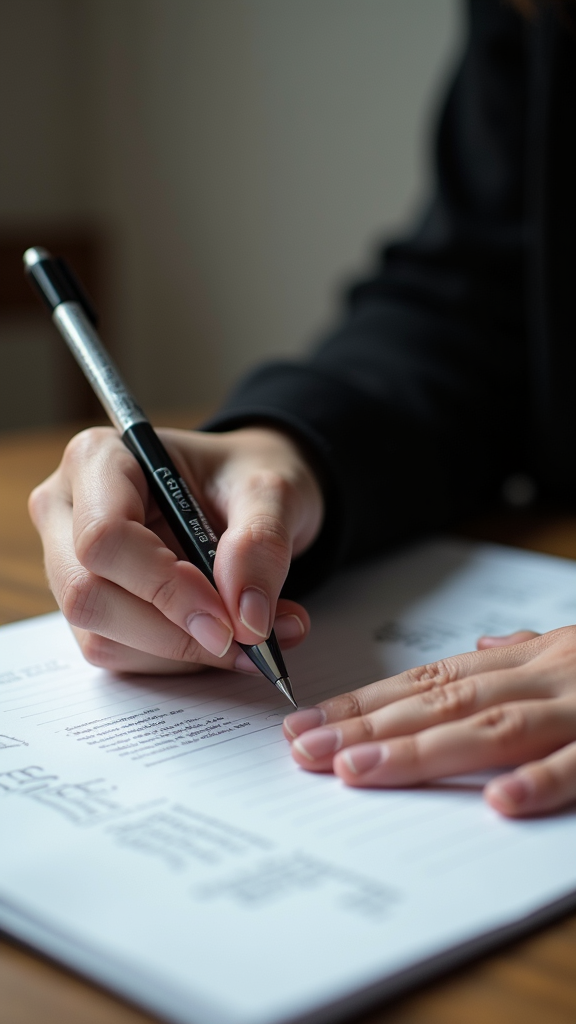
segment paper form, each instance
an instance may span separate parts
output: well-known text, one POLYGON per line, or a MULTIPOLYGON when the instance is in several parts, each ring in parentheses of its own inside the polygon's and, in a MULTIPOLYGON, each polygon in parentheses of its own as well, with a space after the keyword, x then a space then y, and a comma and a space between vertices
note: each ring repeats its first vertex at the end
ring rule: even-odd
MULTIPOLYGON (((482 802, 480 778, 454 780, 407 791, 348 790, 332 776, 307 774, 293 763, 280 728, 287 707, 265 679, 215 672, 179 677, 114 677, 85 663, 63 618, 57 613, 0 629, 0 926, 167 1019, 182 1024, 268 1024, 296 1020, 333 1020, 394 987, 407 971, 522 920, 576 892, 576 813, 518 822, 502 820, 482 802)), ((344 573, 309 602, 314 630, 302 648, 287 653, 288 667, 299 703, 305 704, 417 664, 473 648, 479 634, 529 628, 541 631, 576 621, 576 563, 492 546, 440 539, 400 552, 376 565, 344 573)))

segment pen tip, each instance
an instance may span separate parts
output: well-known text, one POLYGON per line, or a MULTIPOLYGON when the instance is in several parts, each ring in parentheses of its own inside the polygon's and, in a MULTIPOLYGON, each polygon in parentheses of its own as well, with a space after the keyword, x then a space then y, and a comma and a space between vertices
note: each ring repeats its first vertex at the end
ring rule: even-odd
POLYGON ((286 677, 278 679, 275 684, 277 688, 292 705, 296 709, 298 709, 298 705, 293 694, 290 680, 286 675, 286 677))

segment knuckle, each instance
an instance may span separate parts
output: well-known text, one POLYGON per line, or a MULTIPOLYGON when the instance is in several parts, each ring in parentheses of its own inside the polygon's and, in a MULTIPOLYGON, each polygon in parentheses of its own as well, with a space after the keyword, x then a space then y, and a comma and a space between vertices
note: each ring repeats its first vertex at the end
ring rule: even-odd
POLYGON ((378 738, 374 722, 369 715, 365 715, 358 718, 358 723, 362 736, 362 741, 368 742, 378 738))
POLYGON ((320 705, 327 711, 330 720, 345 720, 351 718, 363 718, 363 710, 358 695, 354 692, 350 692, 324 702, 320 705))
POLYGON ((286 476, 271 468, 263 467, 251 473, 246 483, 249 490, 256 496, 260 496, 268 500, 272 499, 276 505, 286 506, 292 498, 294 491, 294 485, 286 476))
POLYGON ((63 584, 61 590, 60 605, 65 618, 73 625, 83 629, 95 629, 100 624, 101 616, 99 612, 99 596, 101 588, 100 581, 91 574, 80 570, 69 575, 63 584))
POLYGON ((172 608, 175 604, 179 593, 178 582, 175 578, 168 578, 158 588, 151 598, 151 603, 157 608, 164 613, 169 613, 172 608))
POLYGON ((253 544, 263 544, 266 548, 275 549, 281 548, 283 552, 287 547, 289 539, 288 532, 281 522, 275 517, 269 514, 260 514, 251 521, 248 529, 251 540, 253 544))
POLYGON ((203 662, 205 653, 200 644, 190 636, 181 631, 181 635, 166 656, 173 661, 179 661, 189 663, 203 662))
POLYGON ((112 671, 121 669, 121 665, 118 655, 117 645, 112 641, 105 637, 93 632, 85 632, 79 637, 78 642, 84 657, 89 663, 97 667, 104 668, 112 671))
POLYGON ((395 741, 400 758, 403 765, 411 775, 418 776, 422 759, 417 737, 413 736, 407 736, 398 739, 395 741))
POLYGON ((79 522, 76 527, 74 541, 76 554, 80 562, 85 568, 96 570, 105 548, 111 560, 114 556, 114 548, 118 549, 120 542, 118 538, 115 543, 114 534, 110 522, 106 516, 91 516, 84 522, 79 522))
POLYGON ((28 509, 30 517, 37 530, 43 521, 50 501, 50 489, 47 480, 36 487, 29 496, 28 501, 28 509))
POLYGON ((481 713, 479 719, 480 728, 487 732, 493 746, 505 752, 525 737, 528 726, 527 717, 525 711, 518 703, 494 706, 481 713))
POLYGON ((67 444, 63 454, 62 463, 67 466, 74 466, 85 461, 96 449, 101 447, 103 441, 108 438, 113 434, 112 428, 102 427, 90 427, 76 434, 67 444))
POLYGON ((435 684, 431 689, 426 691, 421 695, 421 699, 426 709, 432 711, 437 717, 448 720, 458 717, 468 712, 473 708, 476 701, 476 682, 472 679, 468 678, 443 685, 435 684))
POLYGON ((254 548, 260 548, 267 561, 271 561, 278 566, 285 567, 290 557, 291 545, 289 534, 285 526, 274 516, 270 514, 261 513, 253 518, 231 538, 241 557, 254 557, 254 548))
POLYGON ((443 687, 457 680, 458 676, 458 664, 454 661, 450 659, 443 659, 438 661, 411 669, 408 673, 408 679, 412 684, 413 688, 416 693, 424 693, 434 687, 443 687))

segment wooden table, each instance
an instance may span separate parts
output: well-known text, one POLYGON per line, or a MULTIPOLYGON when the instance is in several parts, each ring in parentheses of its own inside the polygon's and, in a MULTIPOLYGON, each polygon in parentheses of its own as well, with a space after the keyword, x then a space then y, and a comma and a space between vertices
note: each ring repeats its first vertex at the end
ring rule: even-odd
MULTIPOLYGON (((525 1024, 574 1024, 576 1020, 576 915, 572 915, 525 939, 488 956, 362 1018, 362 1024, 525 1024)), ((26 499, 30 489, 56 467, 65 442, 74 432, 72 428, 0 436, 0 623, 52 611, 56 606, 44 580, 40 545, 26 514, 26 499)), ((0 940, 0 1024, 143 1024, 151 1018, 8 939, 0 940)), ((516 515, 467 525, 465 533, 576 559, 576 517, 516 515)), ((173 425, 191 426, 195 417, 170 417, 173 425)))

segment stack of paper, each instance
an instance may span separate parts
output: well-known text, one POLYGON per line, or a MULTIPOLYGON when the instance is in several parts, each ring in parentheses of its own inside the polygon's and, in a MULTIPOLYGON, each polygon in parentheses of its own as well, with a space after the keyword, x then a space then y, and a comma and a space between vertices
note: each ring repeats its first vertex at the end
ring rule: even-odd
MULTIPOLYGON (((214 672, 174 678, 117 678, 85 664, 63 619, 55 614, 0 629, 0 927, 171 1021, 186 1024, 274 1024, 286 1021, 332 1021, 576 901, 576 814, 569 813, 531 821, 503 821, 482 801, 480 780, 462 780, 404 791, 348 790, 332 776, 307 774, 294 765, 280 730, 286 707, 265 679, 214 672)), ((304 705, 416 664, 473 648, 478 634, 528 628, 544 630, 576 621, 576 565, 567 561, 490 546, 438 540, 397 554, 377 565, 344 574, 310 602, 314 631, 304 646, 287 657, 297 699, 304 705)))

